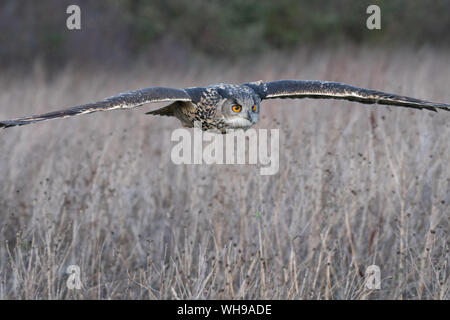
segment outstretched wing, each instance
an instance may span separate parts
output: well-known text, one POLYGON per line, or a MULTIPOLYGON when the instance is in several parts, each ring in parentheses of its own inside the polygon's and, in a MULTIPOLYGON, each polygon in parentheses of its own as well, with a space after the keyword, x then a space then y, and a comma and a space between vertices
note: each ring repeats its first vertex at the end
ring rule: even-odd
POLYGON ((265 82, 245 84, 250 86, 260 95, 262 99, 289 98, 306 98, 329 99, 341 99, 368 104, 375 104, 390 105, 437 111, 439 109, 450 111, 450 104, 436 103, 398 95, 374 90, 361 88, 342 83, 334 82, 311 81, 291 80, 280 80, 278 81, 265 82))
POLYGON ((151 87, 132 91, 128 91, 102 100, 97 102, 81 105, 58 111, 11 120, 0 121, 0 127, 5 128, 15 126, 19 126, 42 121, 59 118, 63 118, 77 115, 109 110, 120 109, 128 109, 152 102, 177 101, 190 101, 191 98, 187 92, 181 89, 158 87, 151 87))

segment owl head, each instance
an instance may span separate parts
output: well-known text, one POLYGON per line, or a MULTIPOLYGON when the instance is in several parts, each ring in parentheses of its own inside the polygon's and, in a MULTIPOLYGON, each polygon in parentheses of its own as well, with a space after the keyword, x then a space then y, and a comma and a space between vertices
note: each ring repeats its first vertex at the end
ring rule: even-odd
POLYGON ((229 85, 225 85, 217 90, 221 97, 220 110, 223 121, 228 128, 236 129, 240 128, 244 129, 248 129, 258 121, 259 117, 261 99, 251 88, 247 87, 229 85))

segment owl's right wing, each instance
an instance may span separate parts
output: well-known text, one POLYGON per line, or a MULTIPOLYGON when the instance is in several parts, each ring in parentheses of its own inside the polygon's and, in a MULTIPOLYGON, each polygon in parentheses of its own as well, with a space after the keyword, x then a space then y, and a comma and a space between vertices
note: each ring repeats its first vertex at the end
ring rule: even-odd
POLYGON ((132 91, 128 91, 102 100, 94 103, 80 105, 58 111, 10 120, 0 121, 0 128, 25 125, 32 123, 59 118, 62 118, 101 111, 104 111, 118 109, 129 109, 149 103, 154 102, 177 101, 191 101, 191 97, 185 90, 172 88, 158 87, 151 87, 132 91))
POLYGON ((379 91, 357 87, 342 83, 336 82, 315 81, 301 80, 279 80, 268 82, 257 82, 246 84, 254 89, 260 95, 261 99, 290 98, 338 99, 342 99, 367 104, 376 104, 389 105, 421 109, 426 109, 436 111, 439 109, 450 111, 450 104, 436 103, 379 91))

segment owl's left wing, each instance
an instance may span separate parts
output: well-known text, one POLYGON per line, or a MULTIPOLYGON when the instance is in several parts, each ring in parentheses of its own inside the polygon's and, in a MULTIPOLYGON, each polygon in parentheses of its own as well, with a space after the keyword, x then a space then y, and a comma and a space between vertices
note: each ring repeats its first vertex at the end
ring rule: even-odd
POLYGON ((252 87, 259 95, 263 99, 288 98, 303 98, 326 99, 341 99, 368 104, 376 104, 389 105, 436 111, 439 109, 450 111, 450 104, 436 103, 379 91, 361 88, 338 82, 311 81, 305 80, 277 80, 279 81, 249 83, 245 85, 252 87))

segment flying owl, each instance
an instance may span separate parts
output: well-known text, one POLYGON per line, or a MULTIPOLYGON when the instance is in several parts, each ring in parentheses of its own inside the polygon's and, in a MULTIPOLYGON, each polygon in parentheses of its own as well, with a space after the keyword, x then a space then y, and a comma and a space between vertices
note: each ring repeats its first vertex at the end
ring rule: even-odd
POLYGON ((268 82, 258 81, 239 85, 225 84, 216 84, 204 87, 193 87, 182 89, 159 87, 152 87, 126 92, 92 103, 81 105, 58 111, 11 120, 0 121, 0 127, 4 128, 23 125, 52 119, 61 118, 100 111, 120 109, 129 109, 152 102, 171 102, 171 104, 146 114, 175 117, 180 120, 183 126, 193 127, 195 122, 200 122, 203 130, 217 130, 223 133, 228 129, 248 129, 258 122, 261 101, 265 99, 286 98, 310 98, 341 99, 368 104, 375 104, 390 105, 435 111, 439 108, 450 112, 450 104, 435 103, 408 97, 357 87, 342 83, 332 82, 297 80, 280 80, 268 82))

